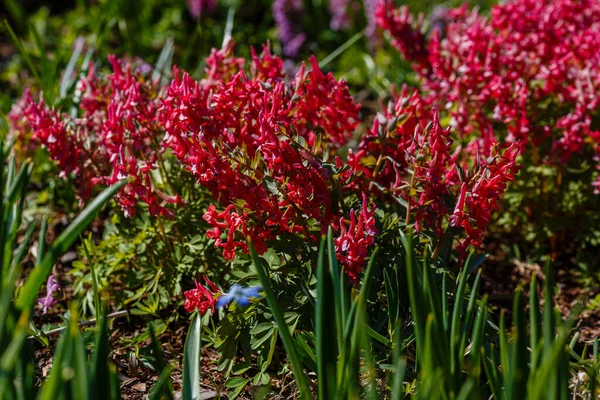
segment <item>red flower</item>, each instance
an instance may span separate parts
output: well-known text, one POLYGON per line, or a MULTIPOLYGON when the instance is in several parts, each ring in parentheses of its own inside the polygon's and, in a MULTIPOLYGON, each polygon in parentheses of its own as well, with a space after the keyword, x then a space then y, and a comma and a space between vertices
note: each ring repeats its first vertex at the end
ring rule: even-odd
POLYGON ((369 249, 373 246, 377 232, 374 219, 375 205, 368 211, 367 197, 363 192, 362 199, 362 208, 359 214, 355 209, 350 212, 350 223, 347 229, 344 219, 340 219, 339 223, 340 227, 340 233, 338 237, 334 239, 335 246, 337 257, 345 268, 345 272, 351 282, 356 282, 368 255, 369 249))
POLYGON ((195 280, 196 288, 184 292, 185 299, 184 308, 189 312, 193 312, 196 308, 202 316, 204 314, 210 309, 214 314, 217 297, 215 297, 219 292, 218 288, 207 278, 204 275, 204 279, 212 291, 212 292, 203 285, 198 284, 197 280, 195 280))

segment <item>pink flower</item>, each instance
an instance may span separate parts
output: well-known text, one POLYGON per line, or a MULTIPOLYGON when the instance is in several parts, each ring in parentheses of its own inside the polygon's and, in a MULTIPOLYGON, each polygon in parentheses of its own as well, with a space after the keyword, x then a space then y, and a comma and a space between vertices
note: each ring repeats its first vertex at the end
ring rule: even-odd
POLYGON ((42 306, 43 310, 42 312, 45 314, 53 307, 58 303, 54 298, 54 294, 60 287, 56 281, 53 275, 50 275, 47 281, 46 288, 46 295, 38 300, 38 304, 42 306))
POLYGON ((193 18, 197 19, 202 16, 203 13, 207 12, 209 13, 215 10, 217 4, 216 0, 187 0, 188 8, 190 13, 193 18))

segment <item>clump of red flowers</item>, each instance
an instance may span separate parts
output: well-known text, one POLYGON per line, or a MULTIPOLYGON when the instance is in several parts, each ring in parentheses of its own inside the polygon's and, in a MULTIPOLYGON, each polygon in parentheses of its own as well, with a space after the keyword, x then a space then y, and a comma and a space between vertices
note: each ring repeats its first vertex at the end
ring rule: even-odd
POLYGON ((184 307, 186 311, 193 312, 196 308, 201 316, 202 315, 209 311, 215 312, 215 308, 217 301, 217 295, 220 291, 209 279, 204 276, 204 280, 208 284, 209 288, 206 287, 200 284, 195 280, 196 288, 184 292, 185 300, 184 307))
POLYGON ((458 145, 454 150, 449 130, 441 127, 437 111, 428 108, 419 95, 404 88, 389 107, 378 115, 372 126, 363 137, 356 151, 350 151, 349 163, 355 175, 360 177, 353 184, 384 197, 392 196, 406 207, 405 223, 414 225, 417 230, 434 230, 440 238, 450 226, 463 228, 467 238, 461 244, 462 251, 470 245, 481 245, 483 231, 491 221, 493 211, 497 209, 500 197, 518 169, 515 165, 518 149, 516 144, 501 152, 494 150, 490 157, 478 157, 476 162, 471 161, 458 145))
POLYGON ((474 154, 491 155, 496 144, 519 143, 525 157, 536 163, 545 163, 559 166, 587 149, 600 151, 598 125, 600 97, 600 3, 593 0, 514 0, 493 7, 490 19, 464 6, 445 12, 443 27, 434 30, 429 38, 423 35, 422 26, 411 17, 406 6, 394 10, 391 1, 381 2, 377 13, 379 25, 391 34, 395 46, 410 61, 421 78, 425 103, 449 113, 454 130, 469 142, 468 149, 474 154))
POLYGON ((363 192, 362 199, 362 207, 360 211, 350 210, 350 219, 348 228, 346 225, 346 220, 342 218, 339 222, 339 236, 334 239, 335 246, 337 257, 344 267, 347 275, 352 282, 356 282, 364 265, 370 249, 374 244, 377 232, 374 215, 375 211, 375 205, 368 211, 367 197, 363 192))
POLYGON ((223 206, 211 205, 203 217, 213 228, 208 232, 227 259, 233 259, 238 248, 247 253, 246 236, 250 236, 259 253, 266 251, 268 241, 283 233, 300 233, 309 238, 313 237, 312 228, 325 229, 335 217, 337 205, 332 203, 333 168, 324 164, 321 158, 345 143, 358 123, 358 108, 344 83, 321 71, 316 60, 312 57, 310 70, 303 64, 298 73, 288 81, 284 73, 282 60, 272 55, 265 46, 261 55, 253 55, 248 74, 239 59, 232 58, 232 45, 214 52, 207 61, 207 78, 197 82, 184 72, 174 71, 175 78, 166 90, 159 119, 166 130, 165 142, 186 169, 194 175, 199 183, 211 191, 214 199, 223 206))
MULTIPOLYGON (((167 150, 214 197, 202 218, 212 227, 206 233, 231 261, 239 251, 248 252, 246 237, 250 237, 259 254, 266 251, 270 242, 280 237, 296 235, 312 243, 331 226, 336 231, 335 248, 349 278, 356 282, 376 237, 375 205, 369 206, 368 196, 380 199, 391 196, 406 207, 406 223, 442 235, 450 227, 461 227, 467 234, 462 246, 478 245, 500 197, 515 173, 516 145, 503 151, 494 147, 485 153, 485 161, 468 162, 460 146, 453 146, 449 130, 441 127, 437 111, 416 93, 404 89, 377 117, 345 164, 335 152, 347 143, 359 122, 358 107, 344 82, 322 71, 314 57, 293 76, 285 75, 283 61, 264 47, 260 55, 253 51, 250 63, 233 55, 234 46, 231 42, 220 50, 213 50, 206 61, 205 75, 198 80, 174 67, 174 79, 163 88, 126 63, 111 57, 112 75, 97 74, 92 64, 86 77, 79 81, 75 114, 60 112, 34 100, 27 91, 11 115, 13 134, 45 147, 63 175, 76 179, 82 201, 92 195, 96 188, 128 177, 130 183, 115 197, 127 217, 133 215, 139 202, 145 203, 151 215, 172 215, 168 203, 182 204, 177 192, 167 196, 160 188, 171 186, 163 162, 167 150), (344 198, 362 193, 362 210, 344 211, 344 198)), ((209 290, 199 284, 186 294, 186 308, 214 309, 214 299, 209 290)), ((412 24, 404 10, 399 17, 412 24)))
POLYGON ((50 157, 57 163, 61 176, 74 178, 79 196, 82 202, 92 196, 98 187, 110 185, 122 179, 131 180, 115 197, 127 217, 135 214, 137 205, 140 201, 147 204, 150 215, 172 215, 166 205, 181 202, 177 195, 168 195, 159 189, 154 175, 159 172, 158 165, 161 161, 162 145, 162 130, 156 118, 160 103, 156 86, 142 74, 133 70, 130 65, 110 55, 113 72, 107 75, 97 73, 92 63, 89 67, 88 74, 77 82, 78 102, 74 113, 61 112, 50 107, 42 100, 35 102, 28 90, 24 94, 22 100, 14 107, 10 117, 13 133, 21 140, 46 148, 50 157))

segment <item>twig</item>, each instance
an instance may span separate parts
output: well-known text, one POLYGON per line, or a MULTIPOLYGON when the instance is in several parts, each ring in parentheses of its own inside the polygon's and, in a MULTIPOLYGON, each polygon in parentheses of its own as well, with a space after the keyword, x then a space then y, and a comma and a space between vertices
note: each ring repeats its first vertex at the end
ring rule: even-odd
MULTIPOLYGON (((68 326, 64 326, 44 332, 43 331, 44 335, 49 336, 58 334, 68 328, 68 326)), ((127 315, 129 311, 117 311, 106 315, 106 318, 118 318, 127 315)), ((92 318, 92 319, 81 322, 77 326, 81 327, 93 325, 97 323, 97 318, 92 318)), ((27 338, 29 339, 33 339, 37 336, 32 335, 27 338)))

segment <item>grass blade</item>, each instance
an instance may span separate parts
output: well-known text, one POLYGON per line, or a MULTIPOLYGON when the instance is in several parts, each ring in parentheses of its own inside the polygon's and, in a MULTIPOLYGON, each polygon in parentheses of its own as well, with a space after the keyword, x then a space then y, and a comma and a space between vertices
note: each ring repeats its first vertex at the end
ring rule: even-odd
POLYGON ((336 317, 335 299, 333 292, 333 283, 329 270, 325 265, 325 257, 326 239, 323 235, 321 241, 317 265, 317 295, 315 312, 316 330, 316 339, 318 384, 318 399, 333 399, 336 394, 337 354, 337 346, 334 333, 336 329, 335 323, 336 317))
POLYGON ((182 379, 182 400, 196 400, 200 398, 200 368, 201 346, 201 318, 197 311, 193 315, 192 321, 189 328, 184 347, 182 379))
POLYGON ((541 329, 541 316, 539 308, 539 300, 537 290, 537 282, 536 275, 533 274, 530 286, 530 337, 531 359, 531 371, 533 372, 537 367, 539 351, 539 345, 541 329))
POLYGON ((42 221, 42 223, 39 235, 38 242, 38 248, 36 260, 35 264, 37 267, 41 261, 44 255, 46 243, 45 244, 48 225, 48 218, 49 217, 45 216, 42 221))
POLYGON ((308 378, 304 371, 292 337, 278 304, 276 296, 271 286, 271 281, 269 276, 261 259, 258 255, 251 241, 250 237, 247 238, 250 253, 261 282, 263 290, 265 293, 268 305, 278 326, 280 335, 292 368, 300 394, 300 398, 306 400, 310 399, 310 388, 308 378))

